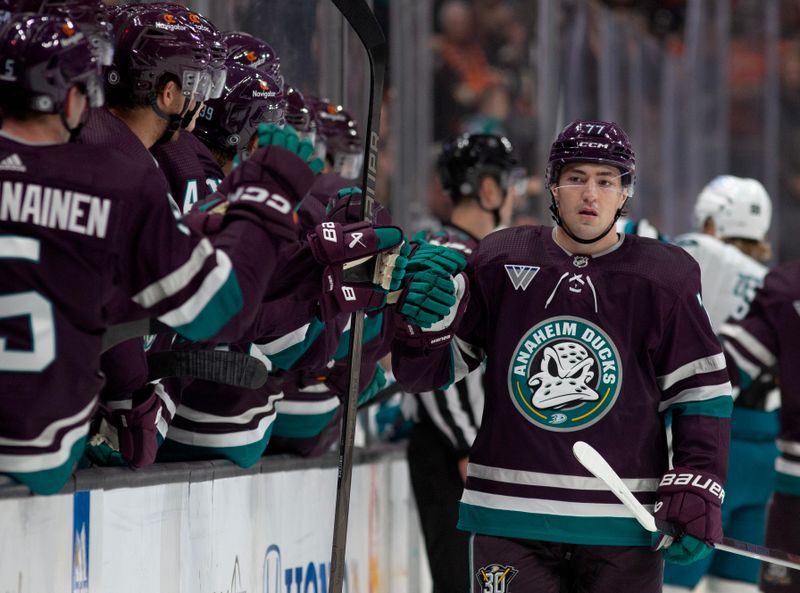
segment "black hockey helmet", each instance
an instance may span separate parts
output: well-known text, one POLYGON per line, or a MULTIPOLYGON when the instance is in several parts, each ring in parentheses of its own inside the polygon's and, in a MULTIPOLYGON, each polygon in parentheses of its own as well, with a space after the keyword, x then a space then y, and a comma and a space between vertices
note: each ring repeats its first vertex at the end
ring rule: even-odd
POLYGON ((510 173, 517 163, 511 143, 506 137, 490 134, 464 134, 445 141, 437 161, 437 169, 443 189, 456 201, 463 197, 474 197, 477 193, 481 178, 490 174, 497 180, 505 194, 508 188, 510 173))

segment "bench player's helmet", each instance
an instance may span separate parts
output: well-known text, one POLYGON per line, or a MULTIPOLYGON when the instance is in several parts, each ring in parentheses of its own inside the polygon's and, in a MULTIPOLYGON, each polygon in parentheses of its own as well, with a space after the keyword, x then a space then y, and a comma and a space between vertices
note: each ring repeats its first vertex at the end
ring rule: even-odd
POLYGON ((364 143, 358 131, 357 125, 352 115, 341 106, 326 99, 310 98, 313 108, 318 137, 317 141, 320 148, 324 147, 324 157, 329 163, 335 172, 346 179, 356 179, 360 177, 364 156, 364 143))
POLYGON ((282 123, 285 103, 282 87, 266 73, 230 62, 226 65, 228 73, 224 93, 220 98, 207 101, 196 122, 194 134, 208 146, 231 157, 246 147, 256 130, 259 123, 265 122, 282 123))
POLYGON ((625 203, 618 209, 612 225, 601 234, 591 239, 581 239, 574 235, 563 223, 552 190, 557 186, 559 177, 564 166, 570 163, 588 163, 610 165, 619 169, 623 186, 629 199, 633 195, 635 179, 635 156, 628 136, 620 126, 613 122, 590 120, 575 120, 562 130, 552 145, 545 174, 546 184, 551 193, 551 204, 550 208, 554 221, 575 241, 582 244, 591 244, 601 239, 611 231, 619 217, 623 215, 625 203))
POLYGON ((70 19, 59 16, 45 16, 25 13, 12 16, 0 32, 0 62, 6 66, 0 75, 0 103, 7 117, 32 112, 47 114, 58 114, 71 135, 71 140, 76 138, 80 128, 70 128, 64 111, 69 89, 77 86, 87 97, 90 107, 100 107, 103 102, 102 68, 91 42, 70 19))
POLYGON ((265 41, 248 33, 237 31, 223 33, 222 41, 227 45, 227 60, 235 62, 241 65, 258 69, 267 73, 275 80, 283 84, 283 78, 280 67, 280 59, 273 47, 265 41))
MULTIPOLYGON (((17 0, 8 4, 15 5, 16 12, 28 12, 45 15, 67 17, 80 28, 81 32, 88 37, 95 49, 98 59, 102 66, 108 66, 112 63, 114 46, 113 39, 113 32, 106 5, 100 0, 17 0)), ((0 2, 0 11, 2 8, 2 2, 0 2)))

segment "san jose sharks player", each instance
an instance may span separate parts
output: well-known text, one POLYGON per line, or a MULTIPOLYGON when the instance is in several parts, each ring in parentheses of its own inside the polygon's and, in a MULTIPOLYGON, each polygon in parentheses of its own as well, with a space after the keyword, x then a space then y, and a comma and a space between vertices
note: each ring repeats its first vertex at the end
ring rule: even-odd
POLYGON ((553 593, 563 590, 659 592, 662 585, 663 558, 686 563, 707 555, 722 536, 720 508, 724 497, 732 398, 725 360, 700 299, 700 274, 697 264, 682 249, 647 238, 618 234, 614 227, 635 187, 635 158, 627 134, 612 122, 577 120, 565 127, 552 145, 546 175, 555 227, 519 227, 495 232, 482 240, 465 271, 430 293, 450 312, 441 322, 430 323, 412 307, 400 307, 392 352, 394 373, 406 390, 444 389, 485 360, 487 388, 482 423, 472 448, 458 526, 471 533, 472 591, 482 590, 496 577, 511 580, 519 590, 553 593), (650 537, 597 479, 591 478, 572 456, 571 445, 581 439, 598 448, 641 500, 660 518, 679 524, 686 534, 674 541, 650 537), (674 469, 670 469, 663 414, 673 415, 674 469))
MULTIPOLYGON (((730 320, 720 330, 736 386, 745 392, 749 384, 756 383, 763 374, 777 373, 781 391, 780 426, 777 442, 780 455, 775 462, 775 489, 768 506, 765 539, 766 545, 800 554, 800 417, 800 383, 795 365, 800 358, 800 261, 792 261, 777 266, 765 277, 763 286, 758 291, 747 315, 742 320, 730 320)), ((800 576, 797 572, 766 564, 761 570, 759 590, 769 593, 800 593, 800 576)))
MULTIPOLYGON (((717 334, 726 320, 736 321, 744 317, 768 270, 762 262, 769 258, 770 247, 766 236, 770 226, 772 206, 768 193, 758 180, 724 175, 711 180, 699 194, 694 209, 696 231, 679 236, 675 241, 695 259, 700 267, 705 307, 717 334)), ((779 394, 771 373, 763 373, 754 381, 734 391, 734 406, 731 421, 731 450, 726 503, 723 509, 723 525, 726 535, 762 544, 764 537, 766 505, 774 487, 774 462, 778 452, 774 442, 778 434, 778 418, 779 394)), ((701 561, 688 566, 668 566, 665 570, 665 592, 690 591, 707 574, 706 585, 711 592, 756 592, 760 562, 715 553, 701 561)))

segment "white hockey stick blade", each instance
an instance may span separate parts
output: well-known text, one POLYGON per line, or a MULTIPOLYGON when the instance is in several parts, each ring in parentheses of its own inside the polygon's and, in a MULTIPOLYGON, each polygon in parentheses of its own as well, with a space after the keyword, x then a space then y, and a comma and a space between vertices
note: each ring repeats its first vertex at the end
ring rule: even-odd
POLYGON ((658 532, 653 515, 639 502, 617 474, 599 453, 587 443, 578 440, 573 446, 573 453, 577 460, 591 473, 605 483, 608 487, 634 516, 643 528, 651 532, 658 532))
MULTIPOLYGON (((630 490, 612 468, 598 452, 587 443, 580 441, 573 444, 573 453, 578 461, 592 474, 603 481, 646 530, 653 532, 669 533, 678 530, 678 526, 662 521, 657 521, 649 511, 635 498, 630 490)), ((714 545, 715 549, 791 568, 800 571, 800 555, 790 553, 724 536, 722 542, 714 545)))

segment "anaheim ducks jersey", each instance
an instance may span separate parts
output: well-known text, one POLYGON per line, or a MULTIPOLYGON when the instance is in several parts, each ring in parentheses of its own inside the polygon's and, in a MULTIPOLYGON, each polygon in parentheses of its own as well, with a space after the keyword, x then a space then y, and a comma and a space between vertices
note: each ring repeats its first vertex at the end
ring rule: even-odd
POLYGON ((700 277, 697 265, 682 249, 645 238, 623 235, 611 249, 594 256, 572 255, 559 246, 548 227, 519 227, 493 233, 482 240, 467 269, 468 304, 453 341, 445 347, 422 350, 396 339, 393 349, 393 369, 405 389, 420 390, 447 385, 486 359, 486 393, 482 422, 471 451, 468 476, 460 507, 459 527, 467 531, 506 537, 596 545, 650 545, 650 536, 598 479, 592 478, 572 455, 572 443, 582 439, 600 451, 644 505, 653 505, 659 477, 669 468, 663 414, 671 410, 675 437, 674 464, 696 468, 726 479, 731 391, 723 355, 700 299, 700 277))
POLYGON ((800 359, 800 261, 793 261, 776 267, 765 277, 764 286, 758 291, 747 316, 743 320, 732 321, 722 326, 720 334, 723 339, 726 352, 733 360, 739 372, 735 375, 743 384, 754 381, 763 373, 774 372, 776 365, 781 389, 780 434, 777 441, 781 456, 776 461, 777 478, 776 489, 784 493, 800 497, 800 377, 793 365, 800 359))
POLYGON ((709 235, 697 233, 689 233, 676 238, 675 242, 689 253, 700 266, 704 305, 709 314, 713 326, 717 331, 728 318, 742 319, 746 314, 758 288, 762 285, 767 268, 742 252, 737 248, 709 235))

